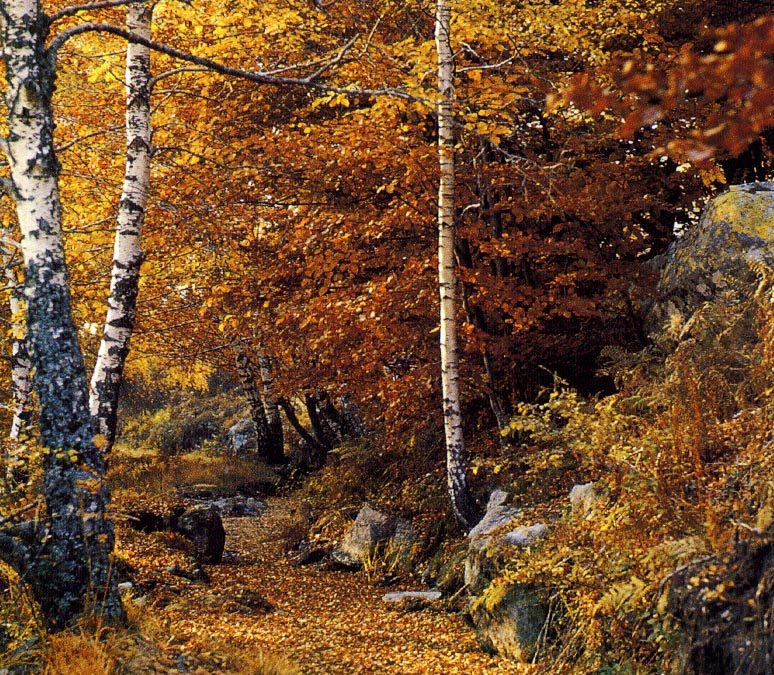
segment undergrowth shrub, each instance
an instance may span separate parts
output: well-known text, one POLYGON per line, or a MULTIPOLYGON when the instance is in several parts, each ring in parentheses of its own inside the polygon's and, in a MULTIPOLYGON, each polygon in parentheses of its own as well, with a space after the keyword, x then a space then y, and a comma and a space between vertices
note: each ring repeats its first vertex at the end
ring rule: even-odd
POLYGON ((561 382, 538 403, 520 404, 507 432, 516 440, 524 469, 513 485, 526 521, 553 521, 550 537, 534 549, 508 549, 499 574, 479 601, 496 602, 512 585, 521 584, 542 588, 550 607, 548 632, 557 637, 542 646, 540 657, 553 668, 585 672, 611 672, 612 664, 636 673, 669 671, 679 661, 665 603, 671 575, 677 567, 728 548, 733 541, 766 529, 774 518, 774 303, 771 271, 761 271, 761 284, 755 292, 733 304, 715 303, 704 305, 686 322, 675 321, 659 342, 640 354, 609 351, 606 370, 615 376, 620 391, 598 400, 584 398, 561 382), (596 503, 587 513, 569 513, 566 483, 553 490, 547 483, 566 480, 566 468, 574 465, 573 482, 595 481, 596 503), (554 475, 550 470, 556 466, 565 467, 554 475))

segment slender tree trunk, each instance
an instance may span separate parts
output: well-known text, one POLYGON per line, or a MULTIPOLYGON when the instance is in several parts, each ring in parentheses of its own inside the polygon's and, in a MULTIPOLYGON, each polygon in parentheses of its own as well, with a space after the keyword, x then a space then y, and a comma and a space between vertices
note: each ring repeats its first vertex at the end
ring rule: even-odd
POLYGON ((320 394, 307 392, 304 399, 312 430, 321 445, 327 448, 327 452, 334 447, 336 440, 334 433, 330 428, 321 412, 320 403, 320 394))
POLYGON ((238 376, 249 405, 250 413, 256 433, 258 455, 269 464, 284 464, 284 448, 272 438, 272 430, 269 423, 263 399, 257 385, 257 380, 254 368, 242 344, 237 344, 235 348, 235 363, 238 376))
POLYGON ((263 399, 266 416, 267 425, 270 433, 270 437, 272 448, 272 455, 284 458, 284 434, 280 412, 274 389, 274 384, 270 357, 269 359, 262 351, 258 357, 258 365, 261 378, 263 394, 263 399))
POLYGON ((456 277, 454 263, 455 162, 454 153, 454 91, 453 82, 454 60, 450 39, 451 12, 447 0, 437 0, 435 30, 439 100, 437 112, 440 177, 438 197, 438 276, 440 296, 440 341, 443 408, 447 456, 447 484, 453 512, 462 526, 469 530, 475 523, 475 515, 467 484, 465 444, 463 434, 459 388, 459 372, 456 319, 456 277))
MULTIPOLYGON (((141 239, 149 188, 151 159, 150 84, 150 50, 145 46, 128 42, 126 52, 126 150, 125 173, 118 210, 107 315, 90 386, 90 408, 98 430, 106 438, 104 452, 109 452, 115 440, 118 402, 125 363, 134 326, 140 269, 143 259, 141 239)), ((133 33, 151 39, 152 4, 142 2, 127 5, 127 29, 133 33)))
POLYGON ((326 457, 331 448, 322 443, 311 433, 305 429, 298 419, 292 403, 286 398, 282 397, 278 399, 278 403, 285 413, 288 420, 291 425, 311 451, 315 452, 315 460, 309 468, 317 468, 323 465, 326 457))
POLYGON ((54 152, 51 98, 54 87, 54 65, 44 47, 49 25, 37 0, 2 0, 0 17, 7 86, 8 137, 3 145, 9 165, 25 267, 28 342, 35 371, 34 382, 39 404, 41 441, 46 450, 43 462, 43 489, 46 506, 45 522, 33 533, 27 527, 24 541, 16 541, 6 534, 0 537, 0 556, 16 566, 38 603, 49 627, 65 627, 86 611, 95 610, 110 622, 123 614, 109 559, 114 540, 112 521, 105 514, 110 497, 104 478, 104 460, 95 443, 83 360, 72 319, 68 274, 65 263, 58 184, 59 166, 54 152))

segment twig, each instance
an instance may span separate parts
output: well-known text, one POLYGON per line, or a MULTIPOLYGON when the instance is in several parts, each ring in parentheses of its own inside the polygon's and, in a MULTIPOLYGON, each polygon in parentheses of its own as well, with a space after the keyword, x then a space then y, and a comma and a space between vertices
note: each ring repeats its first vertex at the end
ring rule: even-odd
POLYGON ((64 8, 56 12, 49 16, 49 22, 53 22, 63 18, 69 17, 81 12, 95 11, 100 9, 116 7, 139 2, 143 2, 146 0, 102 0, 104 1, 83 4, 64 8))
POLYGON ((20 515, 37 507, 41 504, 41 500, 38 499, 8 515, 4 517, 0 518, 0 525, 4 524, 14 519, 20 515))

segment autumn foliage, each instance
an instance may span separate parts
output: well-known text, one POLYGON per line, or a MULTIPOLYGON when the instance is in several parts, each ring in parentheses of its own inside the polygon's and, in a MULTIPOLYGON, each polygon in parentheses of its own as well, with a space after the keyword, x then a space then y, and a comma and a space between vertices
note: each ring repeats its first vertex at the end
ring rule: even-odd
MULTIPOLYGON (((516 583, 551 585, 552 632, 566 637, 561 648, 542 645, 540 654, 557 664, 603 672, 645 672, 676 663, 667 645, 677 637, 665 617, 662 579, 677 565, 725 550, 771 498, 769 447, 772 349, 769 277, 764 269, 758 294, 744 300, 756 313, 756 340, 741 340, 741 308, 709 307, 689 345, 668 334, 655 345, 642 323, 657 282, 653 264, 682 228, 694 226, 704 202, 729 183, 771 179, 774 144, 774 18, 762 2, 713 0, 480 0, 452 3, 455 74, 456 246, 463 411, 474 496, 483 505, 492 486, 506 481, 519 493, 527 515, 558 522, 552 545, 537 561, 530 551, 503 560, 489 599, 516 583), (608 510, 575 521, 566 514, 566 492, 577 479, 599 481, 608 510), (633 670, 599 670, 627 659, 633 670)), ((121 500, 144 500, 143 489, 165 492, 168 478, 188 471, 204 484, 208 472, 229 465, 219 453, 228 440, 223 430, 198 436, 200 425, 234 423, 235 348, 249 361, 271 363, 276 393, 314 434, 315 412, 327 401, 330 463, 303 486, 303 499, 331 517, 319 531, 340 536, 345 512, 368 498, 416 520, 427 558, 458 543, 443 487, 438 336, 437 245, 438 136, 433 5, 425 0, 234 2, 164 0, 154 8, 153 38, 170 47, 238 69, 306 79, 302 86, 277 86, 226 76, 155 50, 151 57, 152 162, 135 328, 126 370, 118 466, 145 488, 132 488, 111 472, 121 500), (329 422, 349 406, 363 423, 357 434, 336 434, 329 422), (203 454, 175 460, 190 449, 203 454)), ((105 313, 116 213, 124 171, 124 39, 89 31, 71 39, 60 49, 53 105, 73 318, 89 370, 95 361, 105 313)), ((122 659, 87 634, 51 642, 50 672, 63 672, 57 649, 68 659, 93 659, 107 673, 122 659)), ((165 618, 214 667, 241 668, 228 654, 209 655, 198 625, 185 624, 185 614, 207 600, 193 590, 185 605, 166 611, 165 618)), ((9 490, 3 509, 28 508, 43 479, 35 440, 21 439, 30 484, 9 490)), ((55 23, 49 41, 87 20, 124 25, 124 7, 101 6, 55 23)), ((13 194, 0 196, 4 264, 18 270, 13 194)), ((296 462, 306 446, 286 424, 286 453, 298 467, 277 469, 292 478, 325 462, 296 462)), ((132 563, 149 575, 145 539, 120 532, 132 563)), ((2 303, 10 329, 0 345, 9 354, 21 322, 2 303)), ((43 3, 49 13, 71 4, 52 0, 43 3)), ((430 631, 436 620, 422 615, 415 623, 430 631)), ((240 480, 252 467, 235 461, 240 480)), ((255 531, 240 534, 252 546, 255 531)), ((11 380, 4 360, 0 378, 11 380)))

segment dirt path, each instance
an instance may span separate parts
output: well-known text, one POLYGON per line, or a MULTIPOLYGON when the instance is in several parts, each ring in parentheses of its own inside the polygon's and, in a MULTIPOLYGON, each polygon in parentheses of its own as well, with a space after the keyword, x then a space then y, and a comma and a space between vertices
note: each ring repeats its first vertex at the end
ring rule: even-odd
POLYGON ((524 673, 529 670, 502 659, 490 657, 479 650, 474 634, 459 615, 430 610, 407 612, 387 608, 381 598, 384 591, 369 585, 362 575, 291 566, 282 551, 281 536, 292 518, 291 511, 295 505, 290 498, 271 498, 266 514, 258 518, 226 518, 226 551, 223 564, 207 568, 211 584, 177 583, 175 600, 158 611, 166 628, 183 651, 201 652, 205 644, 223 644, 235 648, 261 648, 292 660, 305 674, 358 674, 373 673, 428 674, 524 673), (274 606, 274 611, 250 610, 232 600, 244 597, 244 592, 260 594, 274 606))

